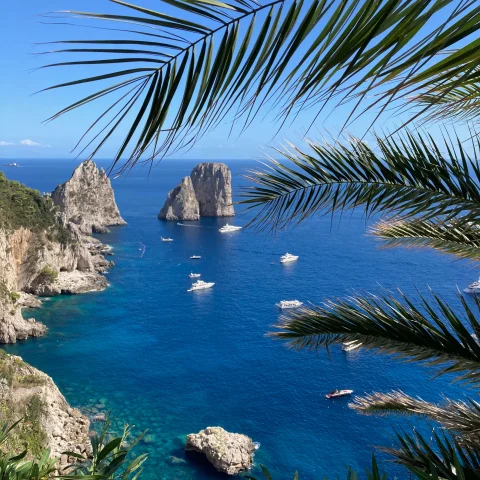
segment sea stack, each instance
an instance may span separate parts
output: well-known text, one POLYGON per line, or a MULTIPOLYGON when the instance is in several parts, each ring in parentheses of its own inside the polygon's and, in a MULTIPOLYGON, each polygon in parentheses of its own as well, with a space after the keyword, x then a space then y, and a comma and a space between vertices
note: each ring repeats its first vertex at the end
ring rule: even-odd
POLYGON ((158 216, 160 219, 173 220, 198 220, 201 216, 214 217, 235 216, 232 198, 231 173, 227 165, 220 163, 201 163, 194 168, 189 177, 185 177, 179 185, 169 192, 167 199, 158 216))
POLYGON ((231 171, 224 163, 199 163, 192 171, 190 175, 198 202, 200 211, 200 216, 211 217, 217 217, 234 216, 234 210, 232 200, 231 171))
POLYGON ((255 449, 255 446, 251 438, 243 434, 233 433, 228 432, 221 427, 208 427, 197 434, 188 434, 186 441, 186 451, 195 451, 204 454, 207 458, 218 471, 231 475, 235 475, 241 472, 248 470, 252 467, 255 449))
POLYGON ((52 194, 52 201, 59 207, 65 222, 74 223, 82 234, 89 235, 93 232, 102 233, 108 231, 107 226, 125 225, 126 223, 121 216, 115 201, 114 193, 109 179, 103 169, 99 170, 93 161, 89 160, 79 165, 74 171, 70 180, 58 186, 52 194))
POLYGON ((168 193, 167 199, 163 207, 159 213, 158 218, 169 220, 198 220, 200 216, 199 211, 199 204, 196 197, 191 178, 187 176, 183 178, 179 185, 177 186, 168 193))

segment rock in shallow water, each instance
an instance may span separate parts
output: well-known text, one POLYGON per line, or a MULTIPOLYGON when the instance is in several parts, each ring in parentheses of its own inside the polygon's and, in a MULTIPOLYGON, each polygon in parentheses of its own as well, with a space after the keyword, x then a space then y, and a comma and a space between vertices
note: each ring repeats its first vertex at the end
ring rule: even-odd
POLYGON ((233 433, 229 433, 221 427, 208 427, 197 434, 188 434, 186 441, 186 450, 203 453, 217 470, 230 475, 234 475, 251 468, 254 456, 255 446, 251 438, 243 434, 233 433))

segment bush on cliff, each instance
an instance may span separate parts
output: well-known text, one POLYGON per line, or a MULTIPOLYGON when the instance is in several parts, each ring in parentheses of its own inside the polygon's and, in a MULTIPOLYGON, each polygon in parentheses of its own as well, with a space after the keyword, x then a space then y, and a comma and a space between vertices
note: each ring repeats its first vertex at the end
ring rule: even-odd
POLYGON ((71 237, 70 233, 67 228, 61 225, 58 220, 56 210, 51 199, 43 197, 39 191, 31 189, 21 184, 17 181, 12 181, 7 179, 2 171, 0 173, 0 229, 12 230, 23 227, 36 232, 46 232, 49 239, 63 243, 67 243, 71 237))
POLYGON ((45 266, 40 272, 37 278, 39 284, 47 284, 47 285, 51 284, 57 280, 58 276, 58 272, 50 267, 49 266, 45 266))

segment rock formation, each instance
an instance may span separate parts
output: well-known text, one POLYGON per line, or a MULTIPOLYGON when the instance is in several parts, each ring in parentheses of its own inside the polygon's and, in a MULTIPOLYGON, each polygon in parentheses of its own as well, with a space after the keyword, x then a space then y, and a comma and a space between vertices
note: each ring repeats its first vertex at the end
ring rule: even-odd
POLYGON ((235 215, 232 200, 231 172, 225 164, 219 163, 201 163, 192 170, 190 177, 185 177, 179 185, 169 192, 167 199, 158 216, 162 219, 173 220, 197 220, 202 216, 218 217, 235 215))
POLYGON ((186 450, 203 453, 218 471, 231 475, 235 475, 252 467, 255 448, 255 446, 251 438, 242 434, 230 433, 220 427, 208 427, 197 434, 188 434, 186 441, 186 450))
POLYGON ((179 185, 170 191, 163 207, 159 213, 158 218, 169 220, 198 220, 200 216, 199 213, 199 204, 196 198, 191 178, 187 176, 183 178, 179 185))
POLYGON ((219 217, 230 216, 234 216, 234 210, 232 202, 232 197, 231 174, 230 169, 224 163, 199 163, 192 171, 190 176, 192 180, 194 190, 199 206, 200 216, 219 217))
POLYGON ((59 207, 65 222, 76 224, 81 233, 89 235, 93 232, 102 233, 106 231, 108 226, 125 225, 126 223, 120 215, 115 199, 113 190, 109 179, 103 169, 99 170, 93 161, 89 160, 79 165, 74 171, 70 180, 58 186, 52 194, 52 201, 59 207))
POLYGON ((7 441, 7 449, 14 451, 22 451, 26 443, 30 443, 34 440, 35 445, 30 445, 30 451, 37 449, 50 448, 52 457, 60 459, 60 470, 68 464, 68 457, 61 452, 69 451, 84 455, 90 453, 90 444, 88 438, 90 424, 89 419, 78 410, 70 407, 51 378, 44 373, 25 363, 20 357, 7 354, 0 350, 0 370, 9 374, 2 375, 0 382, 0 405, 4 418, 9 423, 21 417, 27 418, 29 423, 21 424, 12 432, 7 441))

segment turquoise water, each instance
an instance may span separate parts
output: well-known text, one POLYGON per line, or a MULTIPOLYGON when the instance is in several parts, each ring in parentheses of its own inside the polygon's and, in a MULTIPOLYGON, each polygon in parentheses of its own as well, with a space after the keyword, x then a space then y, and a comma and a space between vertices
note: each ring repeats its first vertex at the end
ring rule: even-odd
MULTIPOLYGON (((275 236, 244 231, 222 236, 217 229, 230 219, 205 219, 187 228, 155 218, 169 190, 191 171, 195 161, 164 161, 149 174, 141 168, 113 182, 118 205, 129 226, 116 228, 100 238, 114 247, 116 266, 107 274, 111 285, 105 292, 51 299, 33 315, 49 327, 49 335, 5 348, 51 375, 71 404, 92 411, 92 407, 111 411, 118 429, 125 422, 135 425, 136 432, 148 428, 150 437, 140 448, 150 452, 145 479, 202 479, 223 478, 207 465, 184 456, 183 447, 186 434, 214 425, 246 434, 262 444, 255 461, 268 465, 276 480, 289 479, 298 468, 301 480, 312 480, 344 474, 346 464, 361 469, 368 465, 373 445, 392 445, 392 419, 359 416, 349 409, 345 400, 326 401, 324 394, 334 388, 352 388, 358 393, 398 388, 431 400, 439 400, 441 391, 457 398, 464 393, 447 378, 431 380, 420 366, 399 364, 386 358, 361 351, 348 354, 334 348, 330 357, 322 350, 318 355, 289 351, 281 343, 265 337, 279 313, 274 304, 282 298, 318 302, 330 297, 350 294, 354 289, 375 290, 379 284, 387 288, 400 287, 405 293, 426 292, 428 285, 453 302, 457 285, 462 288, 479 275, 468 265, 430 251, 380 250, 374 240, 364 235, 366 226, 360 215, 345 216, 341 223, 319 216, 291 231, 275 236), (204 280, 217 282, 214 289, 187 294, 189 271, 200 271, 204 280), (277 259, 287 251, 301 256, 298 263, 280 266, 277 259), (161 243, 160 236, 174 237, 174 243, 161 243), (187 461, 172 465, 171 455, 187 461), (188 260, 193 253, 203 256, 201 261, 188 260)), ((67 160, 22 160, 23 169, 6 169, 7 176, 47 192, 69 177, 75 165, 67 160)), ((235 192, 243 182, 241 175, 254 162, 230 161, 235 192)), ((407 477, 401 469, 390 465, 388 469, 400 478, 407 477)), ((243 225, 249 217, 237 217, 234 223, 243 225)))

